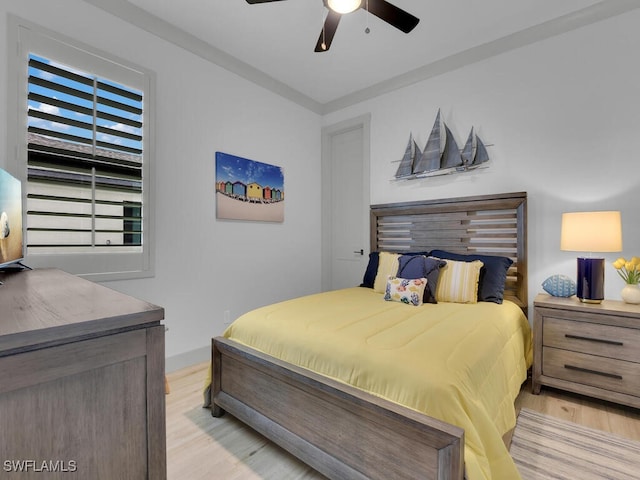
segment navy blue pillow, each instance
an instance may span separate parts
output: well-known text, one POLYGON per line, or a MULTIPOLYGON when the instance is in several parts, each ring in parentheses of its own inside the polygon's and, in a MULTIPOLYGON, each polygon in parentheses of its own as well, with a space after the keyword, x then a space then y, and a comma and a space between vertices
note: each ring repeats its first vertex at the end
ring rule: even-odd
POLYGON ((484 265, 480 272, 478 291, 478 301, 491 302, 499 304, 503 303, 505 284, 508 270, 514 261, 507 257, 475 254, 458 254, 442 250, 432 250, 429 255, 447 260, 448 259, 458 261, 468 261, 478 260, 482 261, 484 265))
POLYGON ((408 279, 427 278, 427 284, 424 292, 423 303, 428 303, 437 304, 435 293, 440 272, 440 269, 446 265, 446 261, 439 260, 427 257, 422 254, 407 254, 399 257, 399 266, 397 274, 398 277, 408 279))
POLYGON ((364 275, 362 284, 360 284, 360 287, 373 288, 379 264, 379 252, 371 252, 369 255, 369 261, 364 275))
MULTIPOLYGON (((369 260, 363 279, 363 281, 360 285, 360 287, 370 288, 374 288, 375 278, 376 278, 379 265, 379 252, 371 252, 369 255, 369 260)), ((408 253, 405 255, 423 255, 427 256, 428 252, 418 252, 414 253, 408 253)), ((416 278, 422 278, 420 277, 413 277, 416 278)))

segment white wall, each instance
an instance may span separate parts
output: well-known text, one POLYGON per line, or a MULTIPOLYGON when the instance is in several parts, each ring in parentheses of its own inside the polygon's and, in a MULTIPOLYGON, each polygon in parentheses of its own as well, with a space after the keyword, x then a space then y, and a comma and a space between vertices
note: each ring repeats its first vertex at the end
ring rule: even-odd
POLYGON ((324 124, 328 125, 371 111, 371 203, 380 203, 514 191, 528 191, 529 272, 530 300, 542 290, 540 284, 549 275, 560 272, 575 279, 576 253, 559 251, 560 218, 563 211, 602 210, 622 210, 624 252, 604 255, 607 261, 605 288, 607 298, 619 298, 623 284, 609 263, 619 256, 640 255, 640 219, 638 195, 640 191, 640 153, 636 145, 640 130, 640 63, 636 60, 640 37, 640 10, 632 12, 486 60, 325 116, 324 124), (473 124, 483 140, 493 145, 488 150, 493 163, 488 169, 471 173, 399 183, 390 182, 398 165, 390 161, 401 159, 410 131, 416 136, 420 147, 424 146, 439 107, 459 143, 463 144, 473 124))
MULTIPOLYGON (((155 278, 105 283, 110 287, 160 305, 166 309, 166 355, 175 358, 198 349, 205 359, 211 337, 223 331, 223 312, 229 309, 231 319, 255 307, 320 290, 320 140, 321 118, 301 107, 83 2, 68 0, 10 0, 0 3, 0 21, 4 28, 7 13, 11 13, 152 70, 157 76, 156 135, 156 156, 153 160, 156 182, 155 198, 156 272, 155 278), (217 150, 284 167, 285 180, 285 223, 269 223, 218 221, 215 217, 214 155, 217 150)), ((7 60, 6 35, 0 35, 0 100, 6 106, 7 60)), ((6 152, 6 116, 0 114, 0 152, 6 152)), ((5 158, 0 158, 0 166, 6 166, 5 158)))
MULTIPOLYGON (((640 125, 640 62, 636 61, 640 35, 639 10, 492 58, 334 113, 320 117, 218 67, 81 1, 7 0, 0 4, 0 23, 9 12, 149 68, 157 73, 156 140, 156 276, 152 279, 112 282, 106 285, 166 307, 167 356, 176 359, 195 350, 206 353, 210 337, 223 331, 223 311, 229 310, 232 318, 256 306, 320 290, 320 128, 371 112, 371 203, 378 203, 525 190, 529 195, 530 300, 540 290, 540 282, 553 273, 575 274, 575 253, 559 251, 560 213, 567 210, 616 209, 623 211, 624 256, 640 255, 640 229, 637 192, 640 186, 640 155, 636 146, 640 125), (285 167, 286 210, 284 224, 261 224, 215 220, 214 153, 218 150, 285 167), (458 140, 463 143, 472 124, 488 144, 492 163, 488 169, 472 173, 401 183, 390 182, 397 165, 390 162, 401 158, 410 130, 423 146, 439 107, 458 140)), ((6 105, 7 59, 6 36, 0 36, 0 105, 6 105)), ((606 297, 618 298, 623 284, 607 264, 606 297)), ((0 114, 0 152, 6 152, 6 116, 0 114)), ((608 262, 619 254, 606 254, 608 262)))

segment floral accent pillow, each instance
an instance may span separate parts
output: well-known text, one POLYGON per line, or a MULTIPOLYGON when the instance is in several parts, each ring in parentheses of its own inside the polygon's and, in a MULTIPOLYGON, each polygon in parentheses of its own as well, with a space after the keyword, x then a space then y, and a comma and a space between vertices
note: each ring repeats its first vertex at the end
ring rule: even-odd
POLYGON ((427 284, 427 278, 407 279, 397 277, 389 276, 387 282, 384 300, 389 301, 396 301, 415 306, 420 306, 423 302, 424 291, 427 284))

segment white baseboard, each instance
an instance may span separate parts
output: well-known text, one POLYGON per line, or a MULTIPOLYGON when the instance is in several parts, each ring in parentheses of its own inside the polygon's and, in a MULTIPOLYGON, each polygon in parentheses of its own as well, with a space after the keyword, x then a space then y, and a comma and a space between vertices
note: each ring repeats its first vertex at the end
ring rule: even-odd
POLYGON ((168 373, 199 363, 210 361, 211 357, 211 347, 209 346, 193 350, 169 357, 165 358, 165 371, 168 373))

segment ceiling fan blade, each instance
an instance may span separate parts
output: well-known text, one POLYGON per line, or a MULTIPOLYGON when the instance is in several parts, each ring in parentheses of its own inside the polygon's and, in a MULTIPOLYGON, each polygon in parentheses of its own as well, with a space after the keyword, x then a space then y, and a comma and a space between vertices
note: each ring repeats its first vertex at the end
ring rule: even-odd
POLYGON ((319 38, 314 51, 317 52, 323 52, 329 50, 331 44, 334 36, 336 32, 338 25, 342 15, 329 9, 324 25, 323 30, 320 34, 319 38))
POLYGON ((246 0, 248 4, 252 4, 267 3, 279 1, 284 1, 282 0, 246 0))
POLYGON ((413 15, 391 4, 385 0, 368 0, 368 11, 391 25, 397 28, 405 33, 409 33, 419 23, 419 19, 413 15))

